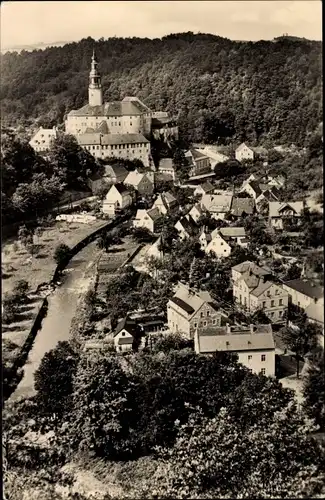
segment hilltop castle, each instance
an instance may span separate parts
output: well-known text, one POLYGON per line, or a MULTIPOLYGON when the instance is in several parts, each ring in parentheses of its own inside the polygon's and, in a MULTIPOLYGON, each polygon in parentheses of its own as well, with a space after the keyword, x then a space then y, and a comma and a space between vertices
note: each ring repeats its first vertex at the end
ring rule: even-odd
POLYGON ((178 131, 175 121, 164 112, 153 112, 136 97, 126 97, 121 101, 104 103, 103 94, 97 59, 93 51, 89 76, 88 99, 88 104, 77 110, 70 111, 65 122, 65 132, 75 136, 82 147, 86 149, 97 158, 121 157, 126 159, 140 159, 146 167, 151 165, 150 146, 150 136, 167 140, 169 136, 177 137, 178 131))

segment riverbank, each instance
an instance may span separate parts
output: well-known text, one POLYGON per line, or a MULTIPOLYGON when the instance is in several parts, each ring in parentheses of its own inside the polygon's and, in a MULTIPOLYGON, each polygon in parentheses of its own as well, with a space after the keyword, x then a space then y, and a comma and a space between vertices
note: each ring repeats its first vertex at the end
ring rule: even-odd
MULTIPOLYGON (((19 314, 13 323, 2 323, 2 363, 7 373, 12 373, 12 369, 16 366, 18 359, 29 355, 25 351, 25 346, 45 297, 50 293, 47 286, 51 281, 57 265, 53 257, 56 246, 63 242, 72 248, 95 231, 107 225, 107 221, 99 220, 91 224, 69 224, 56 222, 45 229, 42 235, 38 236, 35 242, 39 248, 38 258, 29 256, 25 249, 15 240, 7 241, 2 248, 2 294, 9 293, 13 290, 16 282, 20 280, 26 280, 31 290, 27 297, 27 303, 21 306, 19 314), (40 289, 43 284, 45 289, 40 289)), ((18 379, 15 375, 13 382, 14 386, 19 380, 19 372, 18 379)))

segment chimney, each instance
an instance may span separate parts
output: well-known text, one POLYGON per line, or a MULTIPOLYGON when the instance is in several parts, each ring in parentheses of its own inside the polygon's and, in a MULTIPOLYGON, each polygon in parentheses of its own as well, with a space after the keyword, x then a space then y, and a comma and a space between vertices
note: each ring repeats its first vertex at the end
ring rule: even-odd
POLYGON ((252 324, 250 324, 250 333, 253 334, 254 334, 254 325, 252 324))

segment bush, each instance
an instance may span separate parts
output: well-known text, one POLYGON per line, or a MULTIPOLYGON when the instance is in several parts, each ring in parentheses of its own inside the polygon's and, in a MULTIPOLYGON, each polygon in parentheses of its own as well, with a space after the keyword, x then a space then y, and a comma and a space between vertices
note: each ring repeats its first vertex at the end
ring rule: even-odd
POLYGON ((69 259, 71 250, 70 247, 65 244, 61 244, 56 247, 54 254, 54 260, 56 261, 57 265, 64 265, 68 260, 69 259))

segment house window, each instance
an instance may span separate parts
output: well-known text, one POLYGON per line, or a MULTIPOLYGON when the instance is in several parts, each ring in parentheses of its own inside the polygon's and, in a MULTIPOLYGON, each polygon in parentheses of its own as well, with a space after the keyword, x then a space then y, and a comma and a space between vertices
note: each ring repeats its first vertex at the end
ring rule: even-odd
POLYGON ((207 313, 207 316, 210 316, 210 311, 208 309, 207 313))
POLYGON ((261 361, 265 361, 266 360, 266 356, 267 355, 263 354, 261 356, 261 361))
POLYGON ((248 355, 248 360, 250 361, 252 359, 252 355, 248 355))
POLYGON ((122 351, 122 346, 119 346, 119 351, 122 351))
POLYGON ((202 311, 200 314, 201 319, 202 318, 204 317, 204 313, 202 311))
POLYGON ((197 323, 194 323, 194 327, 197 328, 197 323))
POLYGON ((264 375, 265 375, 266 371, 266 369, 264 368, 261 369, 261 374, 264 375))
POLYGON ((271 307, 274 307, 274 300, 271 300, 271 307))
POLYGON ((207 322, 205 320, 204 322, 204 326, 207 326, 207 322))
POLYGON ((123 330, 122 335, 123 336, 125 336, 125 332, 123 330))
POLYGON ((283 299, 279 299, 279 305, 282 306, 283 304, 283 299))
POLYGON ((213 318, 212 324, 215 325, 216 324, 216 320, 214 319, 213 318))

